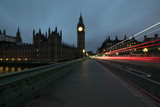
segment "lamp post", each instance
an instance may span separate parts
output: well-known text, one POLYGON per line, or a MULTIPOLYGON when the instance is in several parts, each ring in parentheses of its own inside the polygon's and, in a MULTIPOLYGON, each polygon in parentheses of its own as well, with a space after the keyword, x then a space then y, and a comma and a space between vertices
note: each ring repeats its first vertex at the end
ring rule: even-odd
POLYGON ((143 51, 145 54, 145 56, 148 51, 148 49, 146 48, 144 48, 143 51))
POLYGON ((83 54, 83 57, 85 57, 85 49, 82 50, 83 54))

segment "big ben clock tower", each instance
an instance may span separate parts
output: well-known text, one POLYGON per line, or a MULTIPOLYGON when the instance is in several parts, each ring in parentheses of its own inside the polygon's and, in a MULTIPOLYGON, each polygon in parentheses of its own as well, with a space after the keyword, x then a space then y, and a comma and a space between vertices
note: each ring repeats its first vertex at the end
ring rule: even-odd
POLYGON ((82 15, 80 13, 79 21, 77 25, 77 41, 78 55, 79 59, 80 58, 84 57, 85 53, 85 27, 83 21, 82 15))

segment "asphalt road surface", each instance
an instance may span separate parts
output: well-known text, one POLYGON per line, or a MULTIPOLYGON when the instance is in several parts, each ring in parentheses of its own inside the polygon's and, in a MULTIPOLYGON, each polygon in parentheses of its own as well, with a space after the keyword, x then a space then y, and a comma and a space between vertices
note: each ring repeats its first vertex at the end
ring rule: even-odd
MULTIPOLYGON (((158 107, 154 104, 147 98, 138 92, 131 86, 123 80, 115 75, 103 65, 107 64, 109 67, 113 67, 105 62, 97 61, 96 61, 92 59, 88 59, 79 64, 78 67, 76 67, 68 74, 62 79, 52 84, 52 86, 48 88, 45 92, 41 93, 40 97, 37 98, 29 102, 26 106, 27 107, 158 107)), ((147 76, 150 74, 150 73, 146 74, 143 74, 147 76)))
POLYGON ((103 60, 95 59, 96 61, 115 74, 121 77, 126 79, 128 81, 132 83, 138 87, 141 91, 142 92, 149 97, 155 101, 160 107, 160 69, 157 64, 155 67, 155 64, 149 63, 144 63, 146 64, 140 63, 132 63, 128 61, 123 62, 125 61, 108 60, 103 60))

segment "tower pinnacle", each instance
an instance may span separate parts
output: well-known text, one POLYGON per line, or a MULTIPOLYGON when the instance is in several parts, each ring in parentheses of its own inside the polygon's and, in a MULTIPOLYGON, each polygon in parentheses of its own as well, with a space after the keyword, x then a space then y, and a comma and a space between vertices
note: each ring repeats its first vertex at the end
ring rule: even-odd
POLYGON ((17 42, 20 43, 22 42, 22 39, 21 39, 19 27, 18 28, 16 38, 17 42))
POLYGON ((82 13, 80 11, 79 23, 79 24, 83 24, 83 22, 82 13))

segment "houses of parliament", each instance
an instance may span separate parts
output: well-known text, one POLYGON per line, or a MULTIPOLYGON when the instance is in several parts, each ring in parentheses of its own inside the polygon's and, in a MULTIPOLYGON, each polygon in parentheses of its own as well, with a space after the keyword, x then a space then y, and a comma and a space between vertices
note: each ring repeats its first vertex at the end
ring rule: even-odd
POLYGON ((19 28, 18 29, 15 37, 7 35, 5 30, 2 32, 0 29, 0 62, 8 62, 35 63, 52 63, 57 62, 74 59, 84 57, 85 53, 85 27, 83 21, 82 15, 80 15, 78 24, 77 25, 77 47, 76 47, 62 43, 62 31, 58 31, 56 26, 55 31, 51 31, 50 27, 48 30, 49 31, 44 34, 41 32, 41 28, 37 33, 34 29, 33 32, 33 44, 23 43, 22 41, 21 34, 19 28))

